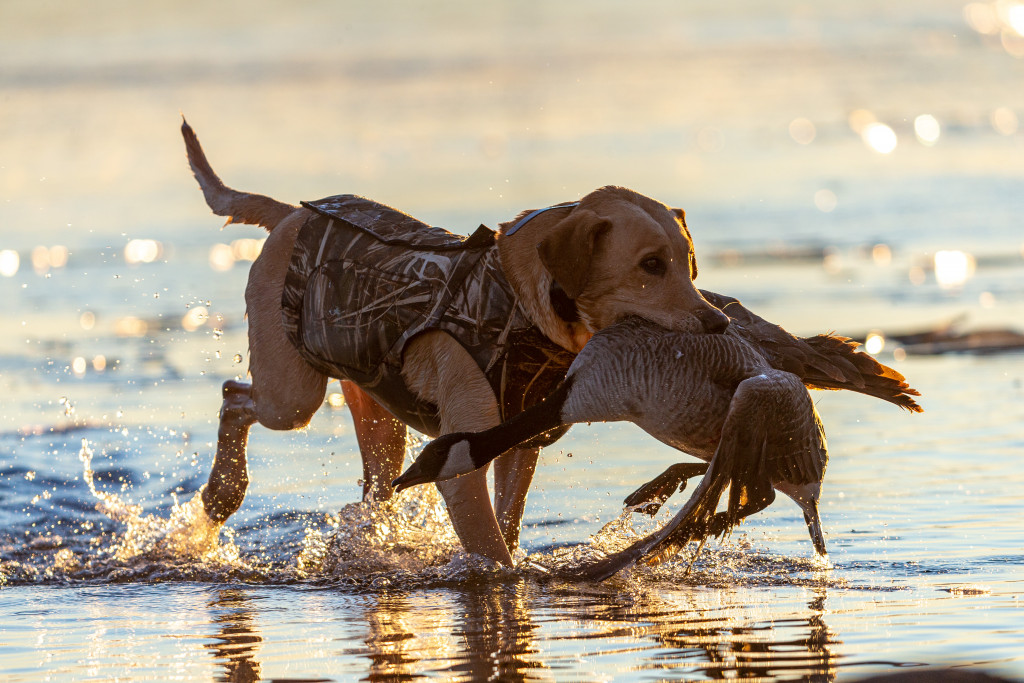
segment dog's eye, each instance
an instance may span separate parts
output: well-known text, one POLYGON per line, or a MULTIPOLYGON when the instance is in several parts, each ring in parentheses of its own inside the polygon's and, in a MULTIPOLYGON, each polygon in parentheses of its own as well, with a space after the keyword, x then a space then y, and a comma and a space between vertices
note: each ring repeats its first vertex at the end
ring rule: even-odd
POLYGON ((662 258, 655 256, 650 256, 641 261, 640 266, 644 271, 652 275, 661 276, 665 274, 667 270, 667 266, 665 262, 662 258))

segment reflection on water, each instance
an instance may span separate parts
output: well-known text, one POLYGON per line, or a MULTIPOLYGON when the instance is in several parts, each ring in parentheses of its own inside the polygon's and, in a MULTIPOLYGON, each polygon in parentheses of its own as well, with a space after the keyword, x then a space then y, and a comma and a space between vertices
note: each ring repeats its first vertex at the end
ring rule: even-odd
POLYGON ((211 642, 204 644, 211 652, 214 659, 224 670, 216 679, 235 683, 251 683, 262 678, 258 655, 259 645, 262 641, 259 632, 255 611, 252 606, 252 600, 244 591, 237 589, 219 589, 209 604, 211 616, 211 624, 217 627, 218 631, 211 642))

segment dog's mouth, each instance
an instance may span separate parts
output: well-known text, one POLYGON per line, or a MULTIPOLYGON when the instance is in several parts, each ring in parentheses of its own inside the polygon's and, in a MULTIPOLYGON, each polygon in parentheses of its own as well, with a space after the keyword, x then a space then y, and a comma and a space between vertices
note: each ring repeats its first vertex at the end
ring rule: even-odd
POLYGON ((557 316, 567 323, 575 323, 580 321, 579 310, 575 300, 568 296, 562 287, 558 282, 553 282, 549 291, 549 298, 552 308, 557 316))

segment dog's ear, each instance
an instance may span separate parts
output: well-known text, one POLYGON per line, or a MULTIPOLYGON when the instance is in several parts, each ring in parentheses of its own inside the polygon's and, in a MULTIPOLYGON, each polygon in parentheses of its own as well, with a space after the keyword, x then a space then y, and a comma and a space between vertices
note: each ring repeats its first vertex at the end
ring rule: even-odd
POLYGON ((592 259, 598 240, 611 226, 611 222, 586 209, 576 209, 571 214, 554 226, 553 231, 537 245, 540 260, 569 298, 575 299, 583 292, 589 276, 592 259))
MULTIPOLYGON (((669 208, 670 211, 682 226, 682 231, 692 246, 692 238, 685 220, 685 211, 681 208, 669 208)), ((691 249, 689 256, 689 264, 691 280, 695 280, 697 276, 697 264, 695 255, 691 249)))
POLYGON ((670 208, 670 210, 679 221, 685 229, 687 226, 685 216, 685 211, 681 208, 670 208))

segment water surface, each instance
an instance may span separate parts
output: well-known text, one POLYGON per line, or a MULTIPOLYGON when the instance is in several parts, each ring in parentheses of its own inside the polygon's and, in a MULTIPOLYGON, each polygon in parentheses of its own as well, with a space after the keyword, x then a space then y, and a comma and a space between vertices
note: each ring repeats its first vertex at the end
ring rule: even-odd
POLYGON ((0 312, 7 331, 0 344, 0 664, 4 680, 401 680, 418 676, 466 680, 845 680, 912 667, 956 666, 1024 678, 1021 532, 1024 440, 1024 356, 1012 353, 923 356, 890 340, 879 354, 923 393, 921 416, 858 395, 815 393, 832 454, 821 501, 831 564, 816 563, 798 507, 782 497, 724 539, 658 567, 637 567, 601 584, 568 582, 551 572, 627 542, 665 520, 622 514, 622 498, 679 456, 628 425, 578 426, 543 455, 527 508, 520 566, 504 571, 461 553, 435 494, 415 490, 384 511, 358 504, 361 468, 346 408, 326 405, 302 433, 252 432, 250 495, 214 542, 189 526, 190 502, 210 470, 222 382, 247 371, 243 288, 258 229, 237 226, 220 233, 188 174, 176 126, 184 110, 227 183, 295 202, 345 191, 365 194, 461 233, 616 182, 686 208, 702 268, 698 285, 732 295, 796 333, 893 334, 955 322, 962 329, 1017 327, 1024 318, 1024 167, 1017 118, 1024 116, 1024 66, 1010 22, 987 34, 978 16, 1009 17, 1009 4, 916 1, 829 6, 783 2, 593 4, 457 3, 436 11, 401 3, 361 8, 257 2, 241 16, 229 8, 108 1, 87 12, 73 4, 6 6, 0 11, 0 150, 0 312), (853 129, 860 109, 891 128, 899 142, 891 154, 878 153, 853 129), (970 266, 961 281, 943 284, 936 252, 959 252, 970 266), (937 140, 919 140, 914 121, 927 113, 941 125, 937 140))

